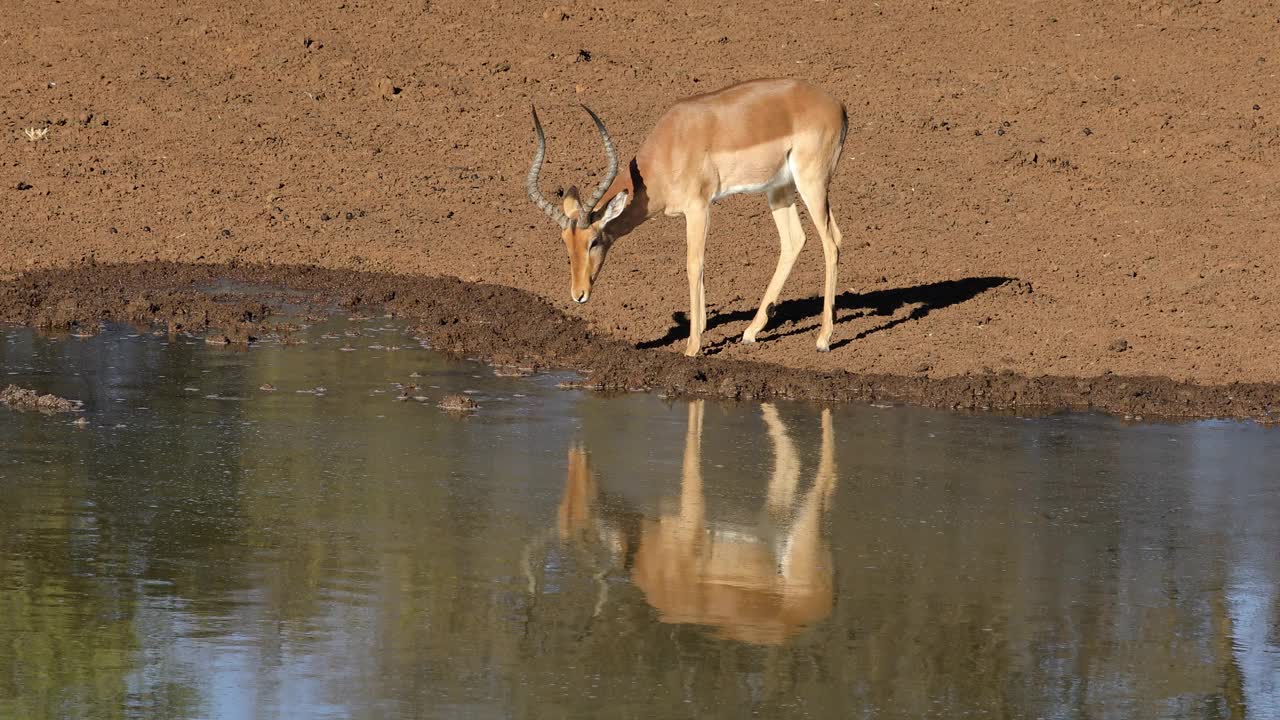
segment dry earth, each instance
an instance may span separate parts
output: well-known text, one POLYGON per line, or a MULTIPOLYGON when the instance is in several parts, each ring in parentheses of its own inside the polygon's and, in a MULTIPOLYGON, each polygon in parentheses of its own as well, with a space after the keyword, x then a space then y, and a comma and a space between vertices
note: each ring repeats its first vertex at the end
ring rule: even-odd
MULTIPOLYGON (((736 344, 773 269, 778 242, 762 197, 732 197, 714 210, 707 271, 713 359, 803 369, 809 377, 898 377, 900 383, 957 383, 968 377, 1089 379, 1080 385, 1156 375, 1208 402, 1186 410, 1267 416, 1280 378, 1276 311, 1280 261, 1275 250, 1280 199, 1280 4, 1220 2, 806 2, 535 4, 441 2, 218 3, 85 1, 7 4, 0 38, 0 278, 82 262, 232 263, 363 271, 372 275, 449 276, 525 290, 584 322, 588 334, 678 364, 686 305, 681 221, 659 217, 617 244, 588 306, 569 303, 567 261, 554 228, 526 199, 522 185, 533 149, 528 104, 539 102, 551 147, 543 186, 592 185, 604 163, 580 100, 601 113, 624 154, 635 148, 663 107, 676 98, 757 76, 804 76, 846 101, 852 125, 831 198, 846 235, 834 352, 815 354, 821 246, 812 238, 784 292, 778 319, 754 347, 736 344), (1246 383, 1257 392, 1250 410, 1220 410, 1238 392, 1226 383, 1246 383), (45 127, 48 135, 32 142, 22 130, 45 127)), ((525 294, 508 312, 541 303, 525 294)), ((559 316, 536 308, 529 321, 559 316)))

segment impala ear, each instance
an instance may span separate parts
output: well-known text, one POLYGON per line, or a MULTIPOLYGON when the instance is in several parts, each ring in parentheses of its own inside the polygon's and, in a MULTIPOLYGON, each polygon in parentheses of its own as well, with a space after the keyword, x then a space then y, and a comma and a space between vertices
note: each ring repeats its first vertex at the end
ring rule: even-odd
POLYGON ((618 216, 625 208, 627 204, 629 195, 626 191, 621 191, 610 200, 602 211, 598 220, 598 224, 602 228, 618 216))
POLYGON ((576 222, 582 211, 581 202, 578 190, 576 186, 572 186, 564 193, 563 205, 563 209, 566 216, 571 220, 576 222))

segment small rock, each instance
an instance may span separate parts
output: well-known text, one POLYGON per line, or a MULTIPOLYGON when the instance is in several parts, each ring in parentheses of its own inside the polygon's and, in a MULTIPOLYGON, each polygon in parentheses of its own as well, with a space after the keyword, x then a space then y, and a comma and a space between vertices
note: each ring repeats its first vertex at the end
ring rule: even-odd
POLYGON ((1127 340, 1123 338, 1113 340, 1108 346, 1108 350, 1112 352, 1124 352, 1129 348, 1129 344, 1127 340))
POLYGON ((933 368, 930 363, 924 362, 919 364, 915 367, 914 372, 920 374, 926 373, 933 368))
POLYGON ((465 395, 459 394, 451 394, 445 396, 439 404, 439 407, 445 410, 455 412, 463 412, 475 410, 478 405, 475 401, 465 395))
POLYGON ((259 389, 263 391, 272 392, 277 389, 275 385, 268 383, 264 383, 266 384, 261 385, 259 389))
POLYGON ((374 87, 377 96, 386 99, 390 99, 394 96, 399 94, 401 89, 395 86, 389 78, 383 77, 376 80, 374 87))
POLYGON ((16 185, 16 189, 19 191, 23 191, 31 189, 34 186, 24 181, 19 181, 16 185))

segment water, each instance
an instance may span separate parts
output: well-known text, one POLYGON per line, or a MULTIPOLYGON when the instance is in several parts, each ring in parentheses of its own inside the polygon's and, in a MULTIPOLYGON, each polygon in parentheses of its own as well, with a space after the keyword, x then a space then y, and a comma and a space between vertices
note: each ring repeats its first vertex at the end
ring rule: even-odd
POLYGON ((1275 487, 1280 432, 1245 424, 1129 425, 1095 415, 1026 419, 890 408, 668 402, 646 394, 612 398, 556 388, 557 376, 498 377, 486 366, 442 360, 384 318, 312 326, 301 346, 264 345, 245 351, 119 329, 88 339, 54 340, 0 328, 0 379, 86 401, 86 419, 0 411, 0 718, 769 717, 1280 718, 1280 496, 1275 487), (445 393, 471 391, 479 411, 456 416, 434 406, 445 393))

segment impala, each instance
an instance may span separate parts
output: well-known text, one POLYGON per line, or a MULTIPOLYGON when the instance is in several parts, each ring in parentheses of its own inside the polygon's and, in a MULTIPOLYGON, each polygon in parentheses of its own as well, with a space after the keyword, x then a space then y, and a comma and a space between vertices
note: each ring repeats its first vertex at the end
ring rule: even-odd
MULTIPOLYGON (((774 448, 774 468, 768 484, 764 511, 756 522, 735 523, 712 520, 707 512, 702 473, 703 400, 690 402, 679 499, 670 510, 648 518, 624 509, 621 502, 606 497, 593 478, 587 454, 580 447, 570 449, 567 475, 555 527, 545 534, 584 548, 602 546, 610 564, 623 566, 662 622, 699 624, 714 627, 720 637, 767 645, 780 643, 830 614, 833 602, 833 569, 830 549, 821 534, 821 522, 830 505, 836 484, 833 429, 829 410, 823 409, 820 457, 811 486, 800 494, 800 463, 795 446, 772 404, 762 405, 763 418, 774 448)), ((598 614, 605 597, 604 571, 595 573, 601 589, 595 605, 598 614)), ((537 588, 530 567, 531 542, 524 559, 531 592, 537 588)))
POLYGON ((685 355, 698 355, 706 325, 704 258, 711 204, 725 197, 745 193, 765 193, 781 242, 780 258, 754 318, 742 335, 743 343, 752 343, 767 323, 780 292, 806 240, 796 204, 797 193, 804 202, 824 247, 825 271, 823 317, 816 343, 818 351, 828 351, 833 330, 834 299, 841 234, 829 206, 828 187, 839 160, 849 124, 843 103, 807 82, 790 79, 759 79, 679 101, 660 117, 621 175, 617 153, 602 120, 584 105, 603 141, 608 164, 603 178, 585 202, 573 186, 566 192, 560 208, 548 201, 537 186, 546 150, 545 137, 535 107, 532 111, 537 147, 525 188, 533 202, 560 226, 570 261, 570 296, 576 302, 585 303, 613 242, 656 214, 685 216, 691 327, 685 355))

